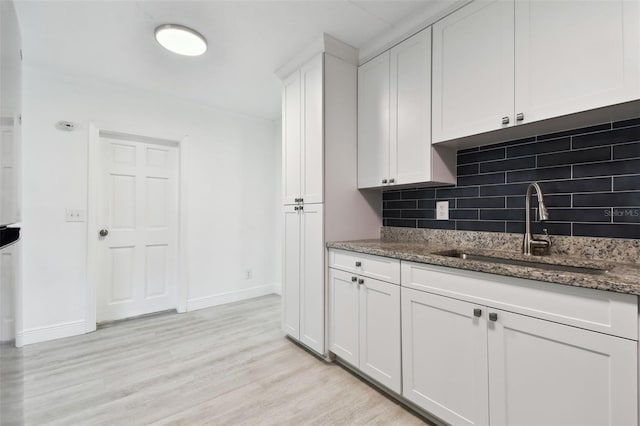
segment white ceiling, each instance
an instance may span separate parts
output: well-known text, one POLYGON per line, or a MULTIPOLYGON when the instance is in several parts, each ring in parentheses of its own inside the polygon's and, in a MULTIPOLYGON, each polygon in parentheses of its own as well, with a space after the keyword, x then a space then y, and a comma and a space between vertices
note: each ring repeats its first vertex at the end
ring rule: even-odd
POLYGON ((445 0, 345 1, 113 1, 35 1, 15 0, 22 34, 24 59, 27 64, 51 68, 72 74, 103 79, 125 85, 215 105, 237 112, 272 119, 280 116, 280 83, 273 72, 308 44, 325 32, 355 47, 361 47, 369 41, 395 28, 415 15, 445 0), (153 36, 154 27, 164 23, 177 23, 191 27, 203 34, 209 42, 208 52, 199 58, 183 57, 170 53, 159 46, 153 36))

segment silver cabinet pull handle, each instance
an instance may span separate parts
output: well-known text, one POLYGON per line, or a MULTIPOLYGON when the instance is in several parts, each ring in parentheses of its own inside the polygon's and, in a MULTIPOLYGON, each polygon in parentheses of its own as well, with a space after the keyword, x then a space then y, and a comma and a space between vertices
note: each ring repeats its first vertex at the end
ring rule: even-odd
POLYGON ((395 183, 395 179, 394 178, 390 178, 392 179, 389 179, 389 183, 395 183))
POLYGON ((508 116, 502 118, 502 124, 504 125, 509 124, 510 119, 509 118, 508 116))
POLYGON ((522 113, 518 113, 516 116, 516 120, 519 121, 523 121, 524 119, 524 114, 522 113))
POLYGON ((382 179, 382 184, 386 184, 387 183, 387 179, 382 179))

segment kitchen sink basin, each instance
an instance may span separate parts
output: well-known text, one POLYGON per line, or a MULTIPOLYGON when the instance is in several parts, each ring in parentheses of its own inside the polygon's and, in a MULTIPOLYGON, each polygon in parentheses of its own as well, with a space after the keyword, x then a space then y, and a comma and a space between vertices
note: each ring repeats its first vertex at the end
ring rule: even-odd
POLYGON ((489 263, 512 265, 565 272, 569 272, 596 275, 606 274, 608 270, 594 267, 576 266, 548 263, 518 259, 510 259, 484 255, 468 253, 463 251, 453 250, 438 252, 433 254, 442 256, 489 263))

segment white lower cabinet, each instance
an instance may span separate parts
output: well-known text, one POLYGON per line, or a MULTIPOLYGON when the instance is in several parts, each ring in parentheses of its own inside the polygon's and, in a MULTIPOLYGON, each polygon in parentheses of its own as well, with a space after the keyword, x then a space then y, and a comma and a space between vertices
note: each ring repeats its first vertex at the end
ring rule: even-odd
POLYGON ((329 269, 330 322, 329 343, 330 351, 360 370, 365 374, 396 393, 401 393, 400 320, 400 286, 335 269, 329 269))
POLYGON ((454 425, 612 425, 637 425, 637 341, 613 336, 407 288, 402 288, 402 306, 403 396, 429 412, 454 425))
POLYGON ((495 321, 489 321, 488 339, 489 355, 489 384, 491 425, 560 425, 564 426, 601 425, 637 425, 637 342, 517 314, 490 309, 497 316, 495 321))
POLYGON ((487 359, 487 325, 482 307, 458 300, 411 289, 402 288, 402 342, 403 396, 427 411, 454 425, 487 425, 489 421, 487 359), (474 309, 480 309, 480 317, 474 316, 474 309))
POLYGON ((285 333, 306 345, 320 354, 324 353, 325 346, 324 339, 324 261, 325 253, 323 235, 323 204, 308 204, 303 207, 297 206, 283 206, 284 220, 283 253, 284 259, 283 284, 283 315, 282 322, 285 333))

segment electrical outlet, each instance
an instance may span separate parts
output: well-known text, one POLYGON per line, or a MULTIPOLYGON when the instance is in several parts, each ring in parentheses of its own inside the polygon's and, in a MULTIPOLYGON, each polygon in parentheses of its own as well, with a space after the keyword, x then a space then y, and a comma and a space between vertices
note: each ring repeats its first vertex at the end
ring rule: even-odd
POLYGON ((85 215, 84 210, 76 209, 66 209, 65 214, 66 222, 84 222, 85 220, 85 215))
POLYGON ((447 201, 438 201, 440 202, 436 202, 436 219, 439 220, 449 220, 449 202, 447 201))

